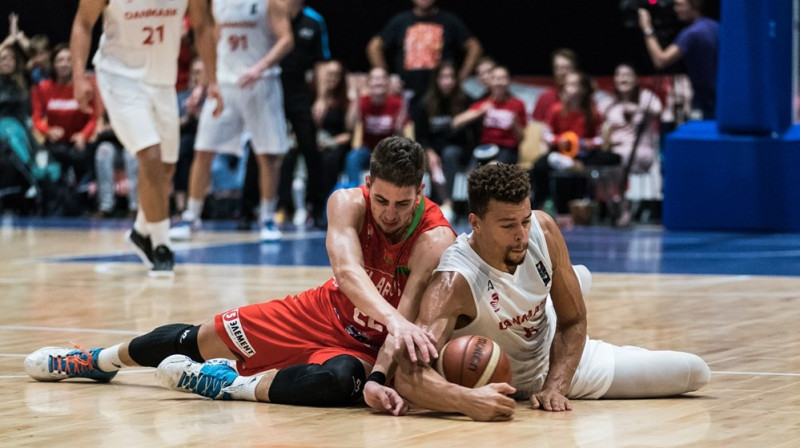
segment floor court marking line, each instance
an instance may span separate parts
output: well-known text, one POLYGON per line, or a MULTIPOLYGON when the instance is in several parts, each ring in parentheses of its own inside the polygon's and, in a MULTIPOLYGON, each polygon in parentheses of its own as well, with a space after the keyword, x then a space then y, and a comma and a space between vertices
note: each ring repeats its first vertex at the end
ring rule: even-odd
POLYGON ((58 327, 27 326, 0 325, 0 330, 10 330, 33 331, 50 331, 73 332, 99 333, 106 334, 140 335, 144 333, 139 331, 121 330, 88 329, 86 328, 58 327))
MULTIPOLYGON (((140 374, 145 373, 149 373, 151 374, 155 372, 155 369, 123 369, 125 370, 118 371, 118 375, 140 374)), ((17 379, 21 378, 26 379, 30 379, 30 376, 26 374, 22 375, 0 375, 0 379, 17 379)), ((45 381, 40 383, 49 383, 45 381)))
POLYGON ((739 375, 743 375, 766 376, 783 376, 796 377, 800 377, 800 373, 785 373, 763 372, 743 372, 721 371, 711 371, 712 374, 718 374, 739 375))

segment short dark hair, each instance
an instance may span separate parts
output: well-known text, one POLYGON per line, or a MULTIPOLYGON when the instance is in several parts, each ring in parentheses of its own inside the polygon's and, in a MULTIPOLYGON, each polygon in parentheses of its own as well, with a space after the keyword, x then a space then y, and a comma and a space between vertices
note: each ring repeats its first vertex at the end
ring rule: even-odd
POLYGON ((384 180, 398 187, 417 186, 421 184, 426 168, 426 158, 424 149, 416 141, 400 136, 391 136, 380 141, 373 150, 370 161, 370 178, 384 180))
POLYGON ((489 202, 493 199, 497 201, 516 204, 530 198, 530 179, 527 171, 514 164, 490 163, 473 170, 468 177, 468 198, 470 212, 482 218, 487 211, 489 202))

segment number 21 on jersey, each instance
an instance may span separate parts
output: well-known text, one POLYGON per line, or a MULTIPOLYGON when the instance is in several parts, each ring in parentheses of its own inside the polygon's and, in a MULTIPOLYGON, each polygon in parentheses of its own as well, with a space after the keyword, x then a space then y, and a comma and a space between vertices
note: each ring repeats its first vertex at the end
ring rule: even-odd
POLYGON ((153 27, 147 26, 143 28, 143 32, 145 36, 143 41, 143 45, 153 45, 164 42, 164 25, 159 25, 161 26, 153 27))

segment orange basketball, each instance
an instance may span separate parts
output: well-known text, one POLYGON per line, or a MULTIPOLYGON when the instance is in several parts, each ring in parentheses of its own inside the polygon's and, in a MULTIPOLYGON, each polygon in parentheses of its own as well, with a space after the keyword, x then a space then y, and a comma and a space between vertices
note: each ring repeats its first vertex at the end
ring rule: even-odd
POLYGON ((476 335, 467 335, 450 340, 440 351, 437 366, 438 371, 447 381, 467 387, 476 388, 487 384, 504 382, 511 383, 511 371, 508 359, 498 344, 487 337, 476 335))

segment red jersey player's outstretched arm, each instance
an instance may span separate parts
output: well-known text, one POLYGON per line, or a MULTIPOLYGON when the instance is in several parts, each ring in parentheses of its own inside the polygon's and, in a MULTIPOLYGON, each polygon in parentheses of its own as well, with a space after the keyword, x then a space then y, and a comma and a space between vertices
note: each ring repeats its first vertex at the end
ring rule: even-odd
POLYGON ((338 283, 339 288, 360 311, 384 324, 398 346, 404 343, 415 361, 418 348, 424 361, 436 356, 436 351, 428 333, 418 328, 382 297, 365 270, 364 256, 358 235, 365 218, 367 205, 360 188, 334 191, 329 200, 327 208, 329 222, 326 246, 334 275, 338 283))
MULTIPOLYGON (((454 243, 454 234, 450 227, 440 226, 429 230, 422 234, 416 241, 412 249, 408 264, 412 269, 398 305, 398 310, 403 317, 412 322, 418 317, 423 293, 433 277, 433 272, 445 250, 454 243)), ((380 410, 385 410, 395 415, 404 414, 407 408, 403 400, 391 388, 379 387, 369 380, 364 389, 365 399, 371 407, 380 410)), ((395 365, 394 358, 395 352, 394 348, 395 342, 390 334, 381 348, 372 372, 380 372, 389 378, 393 373, 395 365)))

